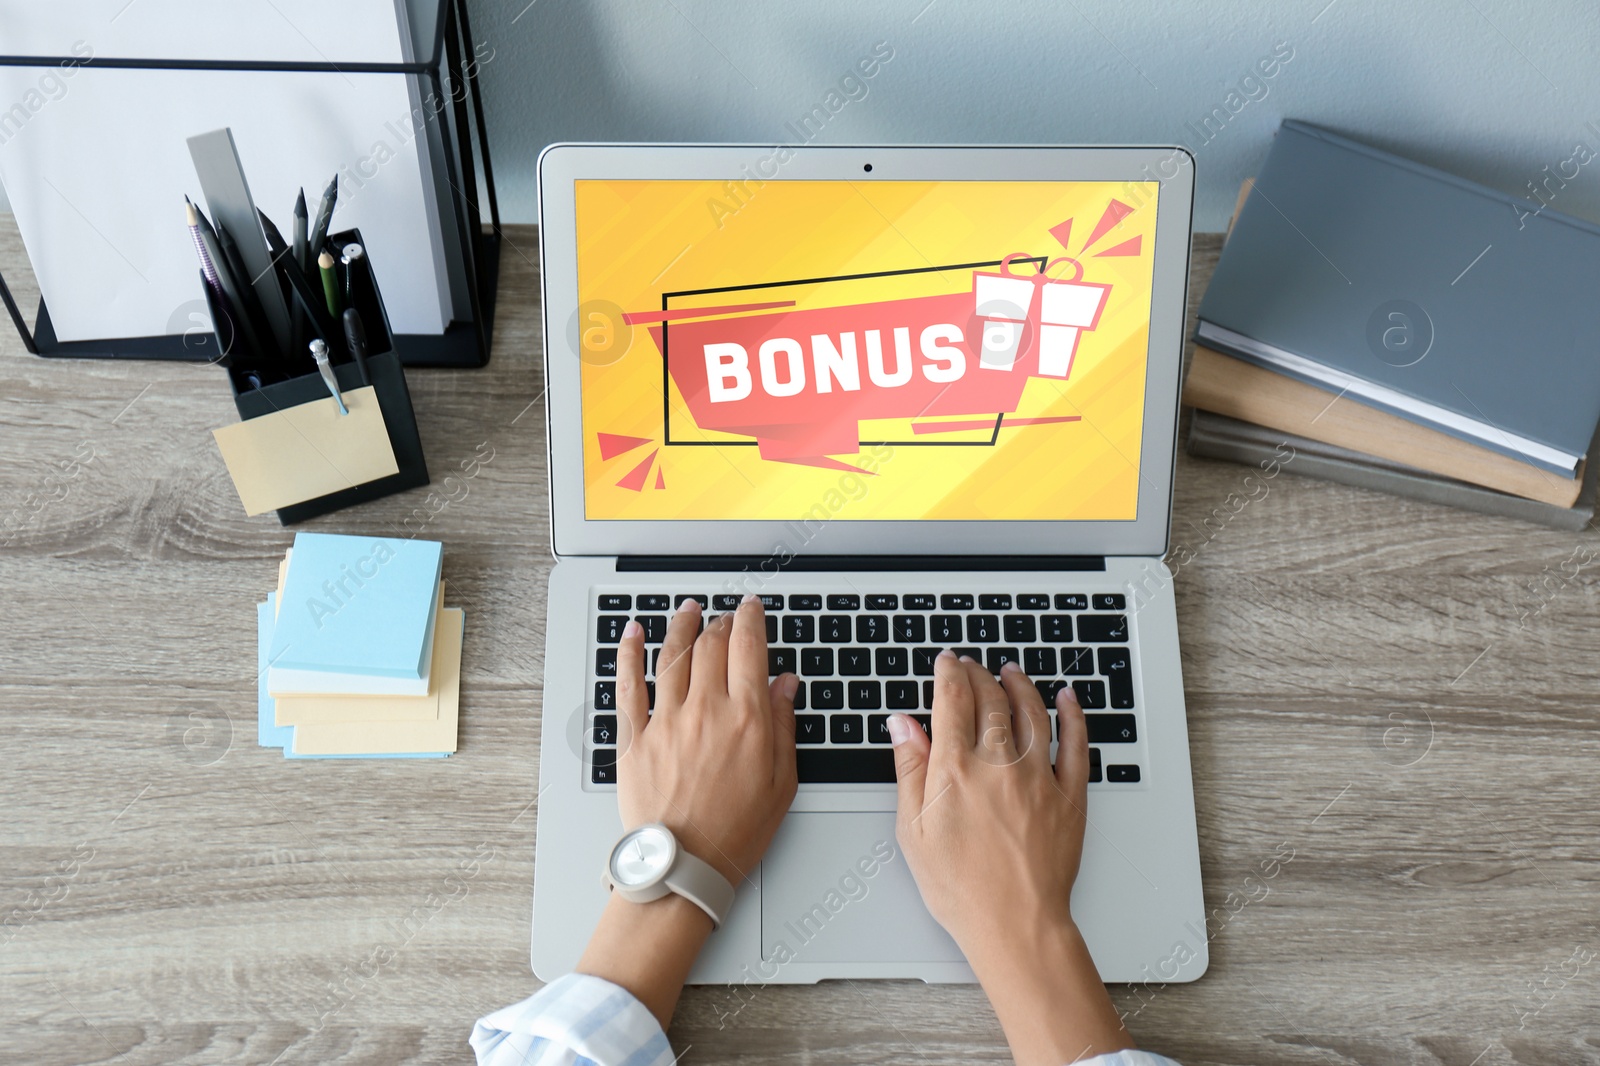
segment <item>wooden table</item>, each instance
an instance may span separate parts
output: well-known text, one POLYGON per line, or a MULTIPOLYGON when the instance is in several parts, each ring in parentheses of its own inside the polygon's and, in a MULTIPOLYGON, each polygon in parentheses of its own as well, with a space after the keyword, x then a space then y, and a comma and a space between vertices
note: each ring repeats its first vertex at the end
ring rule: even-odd
MULTIPOLYGON (((535 233, 509 229, 492 364, 483 371, 413 371, 409 378, 434 485, 476 454, 494 456, 442 506, 423 489, 315 521, 305 528, 377 535, 421 528, 446 544, 447 602, 467 609, 460 753, 444 762, 291 762, 255 744, 255 611, 293 534, 268 517, 245 519, 208 431, 236 418, 220 371, 206 366, 36 359, 0 329, 1 728, 9 761, 0 790, 0 1060, 9 1063, 406 1063, 471 1061, 465 1041, 476 1016, 533 992, 528 955, 548 537, 535 233)), ((1179 457, 1173 547, 1187 549, 1176 579, 1212 957, 1210 973, 1192 986, 1114 988, 1138 1040, 1187 1064, 1563 1064, 1600 1062, 1600 738, 1595 699, 1600 640, 1596 533, 1566 534, 1282 474, 1252 490, 1246 467, 1179 457)), ((727 987, 689 989, 671 1035, 685 1063, 968 1063, 1009 1057, 979 988, 844 982, 764 990, 720 1029, 739 1001, 727 987)), ((0 226, 0 261, 9 279, 25 271, 14 227, 0 226)), ((1219 242, 1198 238, 1192 292, 1204 289, 1219 242)))

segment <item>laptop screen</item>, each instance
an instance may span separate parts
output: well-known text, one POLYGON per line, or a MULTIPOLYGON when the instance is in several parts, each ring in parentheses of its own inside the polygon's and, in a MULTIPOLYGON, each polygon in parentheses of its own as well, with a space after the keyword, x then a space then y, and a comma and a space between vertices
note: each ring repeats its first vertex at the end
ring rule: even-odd
POLYGON ((589 520, 1072 520, 1133 521, 1137 511, 1157 201, 1156 182, 926 181, 901 182, 629 180, 576 181, 578 312, 568 327, 580 356, 585 515, 589 520))

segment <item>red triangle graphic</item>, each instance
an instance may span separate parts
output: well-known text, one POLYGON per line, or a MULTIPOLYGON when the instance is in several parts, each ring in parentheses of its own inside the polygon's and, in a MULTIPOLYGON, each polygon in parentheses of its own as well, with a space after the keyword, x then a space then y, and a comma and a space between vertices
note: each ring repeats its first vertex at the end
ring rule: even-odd
POLYGON ((608 460, 645 444, 650 443, 650 439, 602 432, 597 435, 602 460, 608 460))
POLYGON ((1098 257, 1136 256, 1140 254, 1142 245, 1142 236, 1136 236, 1131 239, 1113 247, 1094 254, 1098 257))
POLYGON ((658 466, 656 470, 656 481, 654 486, 656 490, 665 490, 664 473, 662 466, 658 466))
POLYGON ((1130 206, 1114 199, 1109 204, 1089 237, 1083 245, 1085 249, 1092 245, 1133 210, 1130 206))
POLYGON ((643 490, 651 464, 655 458, 658 450, 652 450, 641 462, 617 483, 618 486, 636 492, 643 490))
POLYGON ((1073 222, 1072 217, 1054 227, 1052 227, 1049 231, 1058 241, 1064 249, 1067 248, 1073 222))

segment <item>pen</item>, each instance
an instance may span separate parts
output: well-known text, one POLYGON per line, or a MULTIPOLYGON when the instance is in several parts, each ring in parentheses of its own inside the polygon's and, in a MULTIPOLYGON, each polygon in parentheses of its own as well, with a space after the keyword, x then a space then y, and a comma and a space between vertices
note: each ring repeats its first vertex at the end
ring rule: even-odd
POLYGON ((343 325, 347 346, 357 366, 359 378, 363 386, 371 385, 366 359, 367 345, 364 327, 359 312, 354 308, 347 308, 343 315, 343 325))
POLYGON ((333 317, 338 318, 340 314, 340 297, 337 276, 334 269, 335 260, 331 254, 325 251, 319 255, 318 260, 323 287, 328 310, 333 317))
POLYGON ((379 310, 375 282, 372 275, 369 261, 362 246, 356 242, 343 246, 341 260, 344 270, 344 305, 355 308, 363 314, 363 326, 369 321, 373 323, 373 328, 380 331, 383 324, 379 310))
POLYGON ((336 173, 323 194, 310 239, 310 254, 317 254, 321 252, 326 241, 332 213, 334 209, 338 193, 338 178, 336 173))
POLYGON ((310 352, 324 381, 335 399, 341 414, 346 416, 349 412, 343 399, 335 376, 331 366, 327 344, 319 338, 310 342, 310 352))
POLYGON ((294 220, 293 229, 294 237, 293 252, 296 265, 302 272, 309 273, 311 266, 309 251, 307 208, 303 188, 299 192, 294 208, 294 220))

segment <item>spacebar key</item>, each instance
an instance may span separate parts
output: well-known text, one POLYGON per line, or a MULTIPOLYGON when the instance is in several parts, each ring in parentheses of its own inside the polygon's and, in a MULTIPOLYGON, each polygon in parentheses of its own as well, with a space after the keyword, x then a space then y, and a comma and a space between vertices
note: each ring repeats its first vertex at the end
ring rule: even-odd
POLYGON ((875 749, 799 748, 796 753, 799 783, 892 783, 896 780, 893 750, 888 748, 875 749))

